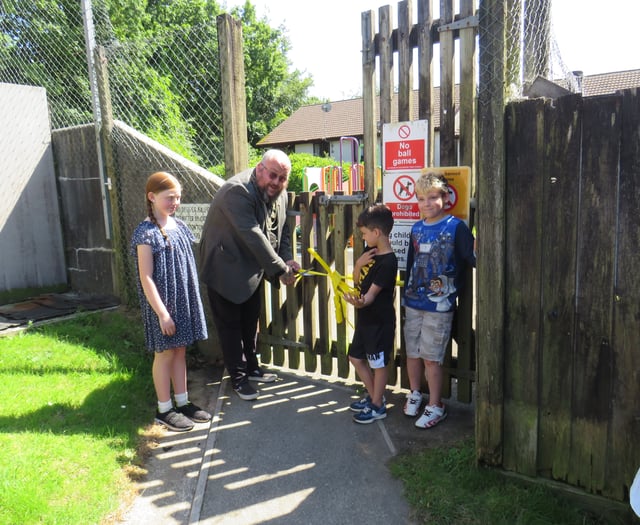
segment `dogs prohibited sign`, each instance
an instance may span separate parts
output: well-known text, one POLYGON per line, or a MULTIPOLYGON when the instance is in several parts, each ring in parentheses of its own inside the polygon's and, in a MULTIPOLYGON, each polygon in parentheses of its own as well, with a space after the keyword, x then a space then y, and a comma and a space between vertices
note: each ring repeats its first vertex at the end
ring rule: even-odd
POLYGON ((415 194, 414 187, 415 185, 413 177, 408 175, 401 175, 395 179, 393 190, 394 196, 397 200, 402 201, 408 201, 414 198, 415 194))

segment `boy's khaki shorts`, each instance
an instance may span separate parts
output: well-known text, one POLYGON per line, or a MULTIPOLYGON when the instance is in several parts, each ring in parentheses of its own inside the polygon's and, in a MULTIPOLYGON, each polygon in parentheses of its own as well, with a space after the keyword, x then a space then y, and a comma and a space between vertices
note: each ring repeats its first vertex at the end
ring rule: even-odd
POLYGON ((407 358, 419 358, 443 364, 446 350, 451 334, 451 330, 454 312, 436 312, 426 311, 405 307, 405 321, 403 329, 405 340, 407 358))

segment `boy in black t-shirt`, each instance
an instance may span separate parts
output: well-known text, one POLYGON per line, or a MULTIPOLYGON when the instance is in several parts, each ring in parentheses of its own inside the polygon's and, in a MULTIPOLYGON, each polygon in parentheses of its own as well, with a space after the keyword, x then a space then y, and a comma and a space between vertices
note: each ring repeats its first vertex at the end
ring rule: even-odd
POLYGON ((388 376, 387 365, 393 351, 396 320, 394 305, 394 297, 397 273, 397 258, 391 247, 389 237, 394 221, 391 211, 384 204, 372 205, 360 214, 356 223, 367 246, 364 252, 355 263, 353 273, 354 283, 360 294, 345 294, 344 298, 357 309, 354 335, 349 351, 349 359, 366 388, 369 394, 361 400, 351 404, 350 409, 357 413, 352 419, 358 423, 367 424, 386 417, 386 407, 383 395, 388 376))

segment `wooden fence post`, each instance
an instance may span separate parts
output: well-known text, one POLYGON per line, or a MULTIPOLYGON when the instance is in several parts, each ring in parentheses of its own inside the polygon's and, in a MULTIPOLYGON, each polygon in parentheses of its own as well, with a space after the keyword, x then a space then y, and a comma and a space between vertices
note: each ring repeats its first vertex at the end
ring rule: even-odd
POLYGON ((102 151, 98 151, 98 155, 104 155, 104 165, 108 183, 107 187, 109 194, 114 262, 113 276, 114 294, 122 299, 122 303, 129 304, 138 299, 135 296, 135 286, 130 280, 130 273, 126 269, 127 265, 128 239, 123 238, 122 226, 123 220, 120 209, 120 192, 118 176, 113 149, 113 139, 112 134, 114 125, 108 74, 108 60, 103 46, 97 46, 95 50, 95 58, 96 78, 100 108, 101 122, 101 128, 100 133, 101 137, 102 151))
POLYGON ((505 100, 505 0, 484 0, 480 5, 479 15, 480 69, 479 115, 478 180, 478 199, 477 222, 478 227, 477 302, 477 381, 476 444, 478 459, 490 464, 501 465, 502 461, 503 388, 504 378, 502 372, 504 353, 505 245, 505 223, 504 111, 505 100))
POLYGON ((375 171, 376 163, 377 129, 375 114, 375 61, 376 57, 374 41, 375 33, 373 11, 368 11, 361 14, 362 36, 363 86, 363 144, 365 179, 365 190, 371 203, 375 202, 377 194, 375 171))
POLYGON ((220 65, 224 137, 225 174, 228 177, 247 168, 248 164, 247 123, 246 112, 245 83, 242 30, 241 22, 233 19, 230 15, 224 14, 217 17, 218 41, 220 65))

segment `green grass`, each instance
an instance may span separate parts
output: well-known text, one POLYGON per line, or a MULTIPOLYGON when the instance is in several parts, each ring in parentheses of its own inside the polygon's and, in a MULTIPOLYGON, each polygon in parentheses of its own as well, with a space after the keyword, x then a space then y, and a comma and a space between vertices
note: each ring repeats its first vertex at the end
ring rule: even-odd
POLYGON ((59 523, 99 523, 117 511, 131 485, 129 474, 139 469, 138 449, 144 427, 149 424, 155 403, 151 372, 151 357, 145 352, 143 336, 138 315, 119 312, 86 314, 74 320, 47 325, 11 336, 0 337, 0 483, 0 524, 59 523))
POLYGON ((394 476, 403 481, 407 499, 413 510, 416 523, 427 523, 434 525, 593 525, 617 522, 596 517, 543 486, 520 483, 493 470, 476 466, 474 445, 472 439, 444 448, 429 448, 413 454, 400 456, 391 463, 391 470, 394 476))

